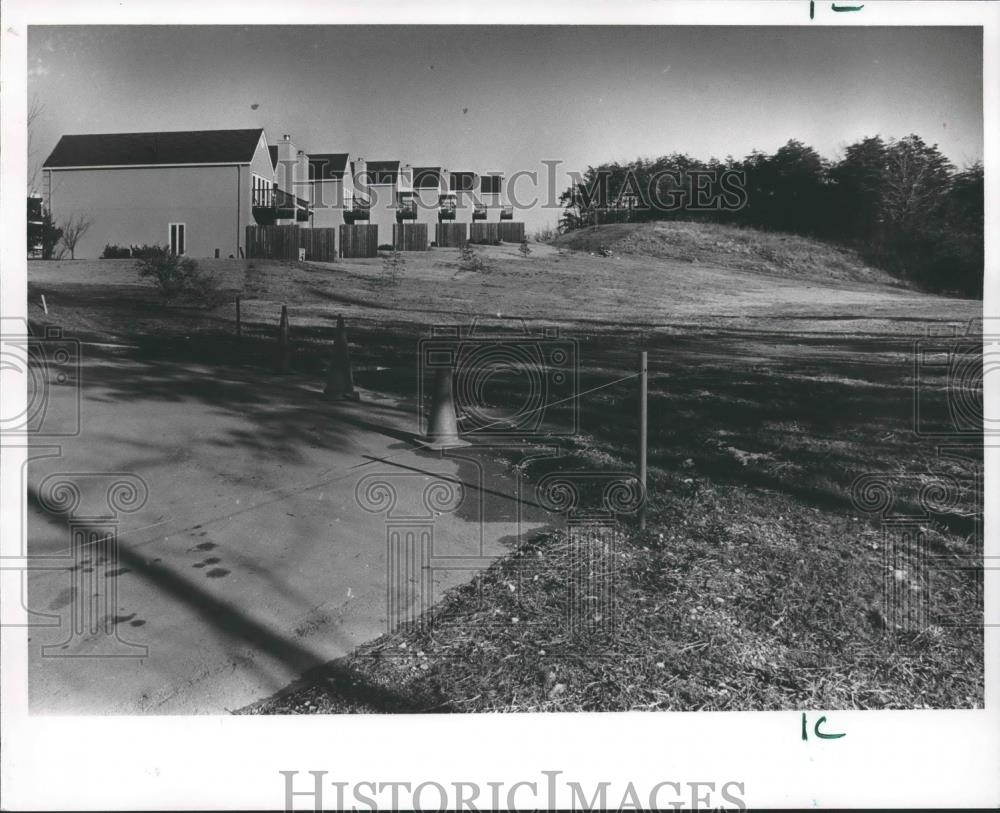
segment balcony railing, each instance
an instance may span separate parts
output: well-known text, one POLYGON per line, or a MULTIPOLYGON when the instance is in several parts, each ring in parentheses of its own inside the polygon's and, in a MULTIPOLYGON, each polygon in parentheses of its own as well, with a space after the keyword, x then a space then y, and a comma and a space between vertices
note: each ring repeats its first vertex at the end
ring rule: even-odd
POLYGON ((357 221, 370 221, 370 201, 359 198, 354 198, 345 200, 344 219, 346 223, 351 224, 357 221))
POLYGON ((398 222, 417 219, 417 200, 413 192, 409 191, 397 192, 396 203, 396 218, 398 222))
POLYGON ((439 204, 438 217, 439 221, 450 220, 456 220, 457 201, 455 195, 441 195, 439 198, 439 204))
POLYGON ((253 215, 258 224, 268 224, 280 219, 294 219, 299 222, 308 221, 310 210, 309 202, 276 187, 266 188, 257 187, 251 189, 251 204, 253 215))

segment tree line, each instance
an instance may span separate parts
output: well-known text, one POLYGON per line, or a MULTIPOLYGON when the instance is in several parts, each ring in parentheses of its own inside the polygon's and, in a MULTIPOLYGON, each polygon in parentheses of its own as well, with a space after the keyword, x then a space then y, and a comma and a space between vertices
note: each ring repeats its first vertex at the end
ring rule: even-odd
POLYGON ((588 168, 579 182, 563 192, 559 203, 565 207, 559 226, 562 232, 601 223, 652 220, 704 220, 800 234, 855 247, 867 261, 931 290, 982 296, 984 256, 984 176, 981 162, 957 170, 937 148, 913 133, 899 140, 870 136, 848 146, 839 160, 827 161, 812 148, 793 138, 771 155, 757 150, 742 159, 700 161, 682 153, 625 163, 607 163, 588 168), (734 178, 739 178, 742 194, 734 194, 734 178))

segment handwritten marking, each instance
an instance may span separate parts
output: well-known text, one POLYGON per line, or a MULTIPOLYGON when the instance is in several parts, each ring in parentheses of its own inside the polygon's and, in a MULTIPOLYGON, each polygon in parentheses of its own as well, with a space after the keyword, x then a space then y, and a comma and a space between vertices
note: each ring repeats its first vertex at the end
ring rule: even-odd
MULTIPOLYGON (((813 727, 813 732, 816 737, 820 739, 837 739, 846 736, 846 732, 840 733, 827 733, 820 730, 821 726, 828 721, 825 715, 818 718, 813 727)), ((801 740, 808 741, 807 714, 803 711, 801 721, 801 740)))

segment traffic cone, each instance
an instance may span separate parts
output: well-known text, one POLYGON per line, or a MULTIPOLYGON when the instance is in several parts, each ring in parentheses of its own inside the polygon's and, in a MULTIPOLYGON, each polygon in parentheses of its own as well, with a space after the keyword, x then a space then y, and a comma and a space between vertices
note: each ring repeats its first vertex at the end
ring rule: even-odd
POLYGON ((361 400, 354 387, 346 330, 343 317, 338 315, 333 353, 330 366, 327 373, 327 381, 323 396, 328 399, 340 399, 361 400))
POLYGON ((281 314, 278 330, 278 341, 279 345, 278 356, 278 374, 285 374, 289 373, 290 361, 289 332, 289 326, 287 310, 287 306, 282 305, 281 314))
POLYGON ((450 367, 440 367, 436 369, 433 392, 433 399, 426 438, 417 442, 426 448, 435 450, 466 446, 471 445, 460 438, 458 428, 452 389, 452 378, 453 372, 450 367))

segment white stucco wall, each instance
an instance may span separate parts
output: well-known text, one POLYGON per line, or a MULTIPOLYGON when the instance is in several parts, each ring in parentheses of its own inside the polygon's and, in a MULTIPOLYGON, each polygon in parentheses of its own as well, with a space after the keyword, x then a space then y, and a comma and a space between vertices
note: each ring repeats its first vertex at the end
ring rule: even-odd
POLYGON ((433 188, 419 188, 414 190, 417 206, 417 217, 415 222, 428 224, 428 241, 434 241, 435 227, 438 222, 438 210, 440 190, 437 186, 433 188))
POLYGON ((343 214, 343 203, 342 180, 328 179, 314 182, 311 186, 311 199, 313 215, 311 226, 318 228, 336 227, 344 223, 343 214))
POLYGON ((391 244, 393 240, 393 227, 396 223, 396 207, 395 200, 396 184, 373 184, 369 186, 371 204, 369 224, 378 225, 378 244, 391 244))
POLYGON ((47 204, 57 225, 79 216, 90 218, 92 225, 76 246, 75 258, 98 258, 107 243, 128 246, 134 244, 169 245, 169 224, 179 222, 186 225, 186 255, 196 257, 212 257, 217 247, 222 257, 238 256, 238 248, 244 242, 244 228, 250 220, 250 175, 248 166, 145 167, 105 169, 69 169, 47 170, 52 179, 46 186, 48 194, 47 204))

